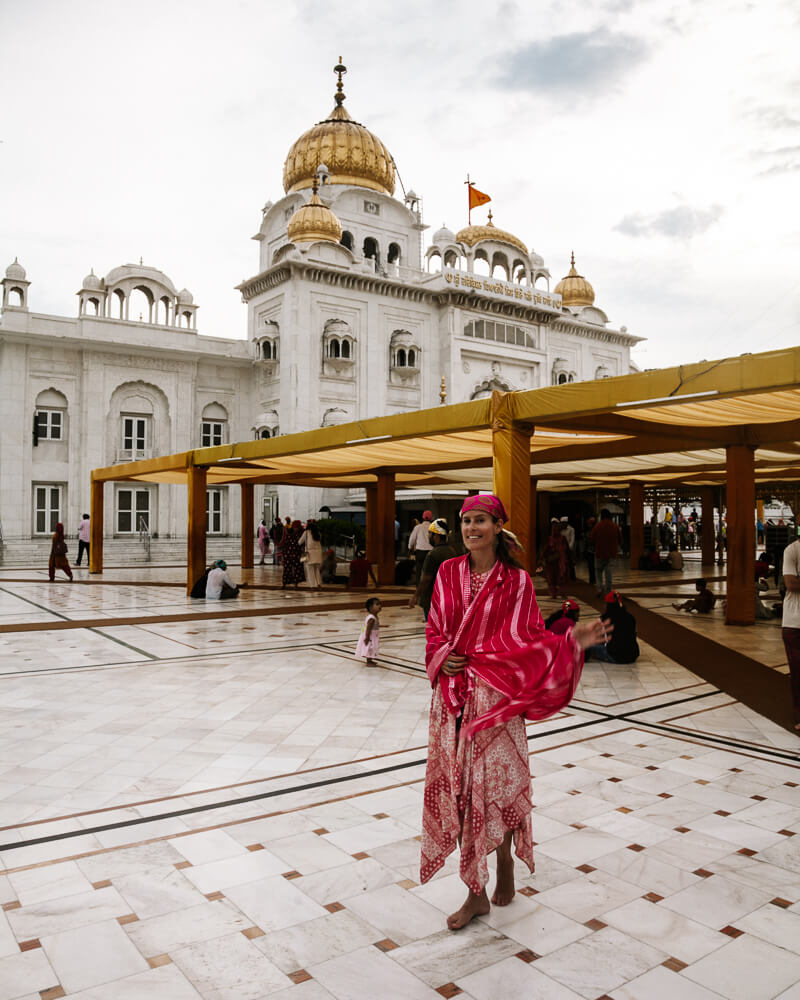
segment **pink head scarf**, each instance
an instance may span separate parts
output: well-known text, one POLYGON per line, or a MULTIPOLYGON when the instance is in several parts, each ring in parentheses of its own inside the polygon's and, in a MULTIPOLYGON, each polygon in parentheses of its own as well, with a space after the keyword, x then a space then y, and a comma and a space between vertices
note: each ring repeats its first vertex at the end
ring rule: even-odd
POLYGON ((469 497, 464 502, 460 511, 460 515, 473 511, 486 513, 497 520, 503 522, 508 522, 508 515, 502 502, 497 496, 486 494, 481 494, 469 497))

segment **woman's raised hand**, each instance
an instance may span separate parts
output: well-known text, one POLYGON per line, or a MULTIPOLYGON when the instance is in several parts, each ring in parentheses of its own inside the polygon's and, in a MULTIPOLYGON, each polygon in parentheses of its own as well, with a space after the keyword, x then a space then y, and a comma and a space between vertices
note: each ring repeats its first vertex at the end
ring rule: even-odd
POLYGON ((577 623, 572 630, 572 635, 577 645, 583 650, 591 646, 607 642, 613 632, 614 627, 611 623, 598 618, 591 622, 577 623))

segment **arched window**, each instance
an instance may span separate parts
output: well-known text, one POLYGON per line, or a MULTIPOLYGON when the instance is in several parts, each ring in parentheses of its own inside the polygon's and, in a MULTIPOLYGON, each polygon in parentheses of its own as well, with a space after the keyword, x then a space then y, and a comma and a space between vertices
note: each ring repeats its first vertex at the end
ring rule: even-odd
POLYGON ((262 439, 266 439, 270 437, 270 432, 269 428, 262 428, 260 431, 258 436, 262 439))
POLYGON ((363 247, 363 256, 367 259, 374 259, 378 264, 379 260, 379 249, 377 241, 372 237, 368 237, 364 240, 363 247))
POLYGON ((407 360, 408 367, 416 367, 416 354, 414 349, 408 349, 407 360))
POLYGON ((400 263, 401 257, 401 251, 400 246, 394 242, 389 245, 388 250, 387 259, 388 263, 400 263))
POLYGON ((56 441, 66 441, 66 433, 67 400, 65 395, 57 390, 51 388, 39 393, 36 400, 35 417, 35 430, 34 443, 45 440, 56 441))
POLYGON ((349 359, 351 354, 350 347, 350 342, 347 340, 343 340, 341 343, 341 357, 344 359, 349 359))
POLYGON ((340 358, 340 343, 338 339, 331 339, 329 342, 329 357, 334 358, 340 358))
POLYGON ((137 286, 131 292, 128 300, 127 319, 138 322, 142 322, 153 323, 155 319, 154 314, 154 298, 150 289, 145 286, 137 286))
POLYGON ((484 250, 477 250, 475 256, 473 270, 475 274, 491 277, 491 269, 487 255, 484 250))
POLYGON ((24 299, 22 290, 17 287, 12 287, 8 293, 8 300, 7 305, 21 308, 24 304, 24 299))
POLYGON ((558 376, 558 384, 566 384, 568 380, 567 373, 561 372, 558 376))
POLYGON ((353 252, 354 246, 354 238, 352 233, 348 231, 343 231, 341 239, 341 244, 353 252))
POLYGON ((406 353, 403 348, 399 348, 396 353, 396 367, 406 367, 406 353))
POLYGON ((262 343, 262 356, 264 360, 272 360, 272 343, 265 339, 262 343))
POLYGON ((428 273, 437 273, 442 271, 442 258, 438 249, 431 249, 427 258, 427 267, 428 273))
POLYGON ((201 447, 218 446, 226 442, 227 436, 228 416, 227 409, 218 403, 214 402, 209 404, 203 409, 201 427, 201 447))
POLYGON ((117 300, 118 314, 115 318, 121 319, 125 319, 125 297, 123 291, 120 289, 116 289, 113 293, 117 300))

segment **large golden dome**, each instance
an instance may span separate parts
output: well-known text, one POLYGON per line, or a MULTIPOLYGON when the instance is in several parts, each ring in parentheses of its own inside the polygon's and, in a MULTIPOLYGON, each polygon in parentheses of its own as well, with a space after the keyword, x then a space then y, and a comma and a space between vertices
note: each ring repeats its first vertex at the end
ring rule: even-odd
POLYGON ((342 86, 342 75, 347 71, 340 61, 334 70, 339 76, 335 98, 337 104, 328 118, 318 123, 302 135, 290 148, 284 164, 283 181, 284 190, 287 194, 311 187, 318 167, 323 163, 328 167, 328 183, 354 185, 393 195, 395 188, 395 168, 392 156, 381 140, 360 123, 353 121, 343 105, 345 98, 342 86))
POLYGON ((525 244, 517 237, 510 233, 495 227, 492 221, 492 215, 490 211, 487 225, 471 225, 460 230, 456 235, 456 241, 472 246, 484 240, 490 240, 509 244, 519 249, 527 256, 528 250, 525 244))
POLYGON ((569 273, 556 285, 554 292, 561 295, 563 305, 573 307, 593 305, 595 296, 594 290, 590 283, 576 271, 574 251, 571 256, 571 265, 569 273))
POLYGON ((336 215, 319 199, 314 182, 314 191, 308 204, 304 205, 294 213, 288 224, 287 234, 289 241, 295 244, 299 243, 321 241, 339 243, 342 236, 342 228, 336 215))

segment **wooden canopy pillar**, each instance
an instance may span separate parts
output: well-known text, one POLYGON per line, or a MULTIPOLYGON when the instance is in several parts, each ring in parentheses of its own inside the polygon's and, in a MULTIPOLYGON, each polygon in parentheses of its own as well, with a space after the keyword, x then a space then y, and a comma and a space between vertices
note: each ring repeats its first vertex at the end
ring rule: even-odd
POLYGON ((755 530, 754 519, 755 497, 754 466, 754 448, 743 445, 726 447, 727 479, 727 598, 726 624, 739 625, 750 625, 754 623, 755 567, 755 530))
POLYGON ((90 535, 89 568, 90 574, 103 573, 103 536, 104 514, 104 481, 92 479, 90 497, 90 535))
POLYGON ((377 484, 368 484, 366 488, 366 524, 365 528, 366 540, 366 558, 372 563, 376 563, 378 550, 377 544, 378 528, 377 514, 378 494, 377 484))
POLYGON ((519 560, 528 572, 534 572, 536 565, 536 556, 531 550, 531 511, 530 442, 533 429, 530 424, 516 425, 498 414, 497 404, 492 429, 493 471, 493 491, 502 501, 509 515, 509 527, 517 536, 523 550, 519 560))
POLYGON ((714 495, 714 487, 707 486, 700 489, 701 509, 701 565, 706 566, 713 566, 715 562, 714 495))
POLYGON ((630 482, 629 491, 630 545, 630 569, 638 569, 640 559, 644 554, 644 483, 635 480, 630 482))
POLYGON ((252 483, 242 481, 241 486, 241 563, 242 569, 253 569, 254 561, 253 528, 254 520, 254 487, 252 483))
POLYGON ((551 505, 549 492, 537 492, 536 519, 536 526, 535 547, 532 542, 532 555, 538 562, 538 555, 542 547, 543 547, 550 532, 550 517, 551 505))
POLYGON ((187 596, 191 593, 194 584, 204 572, 206 567, 206 520, 207 500, 206 496, 207 480, 207 467, 190 465, 187 470, 187 484, 188 488, 187 511, 188 536, 187 543, 187 596))
POLYGON ((537 492, 538 480, 534 477, 530 477, 529 504, 529 542, 528 546, 531 556, 531 566, 534 571, 537 562, 538 544, 537 518, 538 504, 538 496, 537 492))
POLYGON ((377 531, 376 546, 377 578, 380 586, 392 586, 395 580, 394 528, 395 518, 395 473, 380 473, 378 477, 376 488, 376 523, 377 531))

